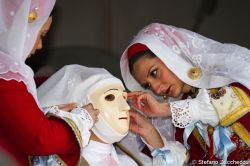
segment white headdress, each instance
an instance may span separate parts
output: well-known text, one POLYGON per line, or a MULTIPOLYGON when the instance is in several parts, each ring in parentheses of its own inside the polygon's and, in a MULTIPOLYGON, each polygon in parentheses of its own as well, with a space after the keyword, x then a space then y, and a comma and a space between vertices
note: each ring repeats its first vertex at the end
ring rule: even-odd
POLYGON ((48 18, 55 4, 55 0, 0 0, 0 79, 10 80, 23 81, 26 85, 29 92, 33 95, 35 99, 37 98, 36 93, 36 88, 33 77, 33 71, 25 63, 26 59, 30 53, 36 41, 39 32, 41 28, 48 18), (33 14, 33 20, 29 20, 30 14, 33 14))
MULTIPOLYGON (((83 106, 87 104, 92 103, 89 96, 91 93, 93 91, 100 87, 111 84, 121 84, 123 87, 123 84, 120 79, 117 78, 110 74, 107 70, 100 68, 91 68, 79 65, 67 65, 61 69, 53 75, 43 84, 38 88, 38 98, 40 103, 42 107, 46 107, 51 106, 73 102, 77 103, 78 106, 83 106)), ((104 141, 108 143, 113 143, 121 140, 125 135, 120 134, 110 127, 108 123, 103 119, 99 113, 98 120, 92 129, 92 130, 96 135, 104 141)))
POLYGON ((250 50, 234 44, 223 44, 207 38, 193 32, 183 29, 157 23, 153 23, 142 29, 135 37, 123 54, 120 61, 120 65, 122 77, 128 89, 132 91, 137 90, 142 90, 141 86, 138 84, 132 76, 129 70, 127 55, 127 51, 130 46, 136 43, 140 43, 146 45, 156 56, 160 58, 171 71, 184 82, 192 86, 200 88, 211 88, 220 87, 234 82, 238 82, 250 89, 250 81, 249 77, 250 73, 250 50), (192 77, 192 74, 196 74, 198 73, 199 77, 192 77))

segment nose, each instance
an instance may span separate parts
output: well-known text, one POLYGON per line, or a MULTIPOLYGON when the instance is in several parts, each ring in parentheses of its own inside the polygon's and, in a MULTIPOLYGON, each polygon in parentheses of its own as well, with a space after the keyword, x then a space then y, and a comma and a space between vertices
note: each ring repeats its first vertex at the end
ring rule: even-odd
POLYGON ((149 84, 151 85, 151 89, 155 94, 159 95, 161 92, 161 87, 160 83, 156 81, 153 81, 149 84))

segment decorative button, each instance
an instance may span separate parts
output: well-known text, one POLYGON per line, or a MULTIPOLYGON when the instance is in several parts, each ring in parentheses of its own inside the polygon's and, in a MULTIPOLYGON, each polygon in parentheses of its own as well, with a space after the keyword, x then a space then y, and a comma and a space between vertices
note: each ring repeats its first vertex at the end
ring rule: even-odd
POLYGON ((31 11, 29 14, 28 21, 29 23, 33 23, 37 18, 38 16, 37 11, 33 10, 35 11, 31 11))
POLYGON ((188 73, 187 73, 189 78, 193 80, 197 80, 198 79, 202 76, 202 72, 201 68, 197 67, 192 67, 194 68, 190 68, 188 71, 188 73))

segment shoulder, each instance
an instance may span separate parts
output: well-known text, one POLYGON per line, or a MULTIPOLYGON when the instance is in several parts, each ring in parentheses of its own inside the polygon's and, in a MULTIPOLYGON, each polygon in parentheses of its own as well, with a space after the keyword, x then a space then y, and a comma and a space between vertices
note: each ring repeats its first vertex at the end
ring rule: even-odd
POLYGON ((0 79, 0 86, 1 92, 9 90, 27 90, 26 86, 23 82, 19 82, 15 80, 8 80, 0 79))

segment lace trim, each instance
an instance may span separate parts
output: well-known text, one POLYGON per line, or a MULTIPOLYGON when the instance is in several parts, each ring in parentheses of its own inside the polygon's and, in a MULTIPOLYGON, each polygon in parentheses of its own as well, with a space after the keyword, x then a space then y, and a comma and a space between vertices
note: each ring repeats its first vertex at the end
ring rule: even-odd
POLYGON ((47 107, 43 107, 43 111, 45 114, 50 113, 57 115, 59 115, 60 111, 59 107, 57 106, 51 106, 47 107))
POLYGON ((73 114, 71 115, 76 116, 81 119, 81 120, 89 130, 91 127, 92 129, 93 123, 94 125, 93 120, 91 116, 88 112, 88 111, 80 107, 75 108, 70 112, 68 112, 60 110, 58 106, 52 106, 48 107, 44 107, 43 109, 43 112, 45 112, 45 114, 51 113, 57 116, 62 117, 70 117, 66 115, 73 114))
POLYGON ((190 100, 189 99, 185 100, 172 102, 170 102, 170 110, 172 113, 172 121, 174 125, 175 126, 180 128, 184 128, 188 126, 191 122, 192 124, 192 119, 191 114, 189 108, 190 110, 190 100))
POLYGON ((90 125, 89 129, 92 128, 92 127, 94 124, 93 120, 91 116, 86 109, 80 108, 82 107, 79 107, 75 108, 70 112, 76 114, 78 116, 85 122, 88 124, 89 127, 90 125))

